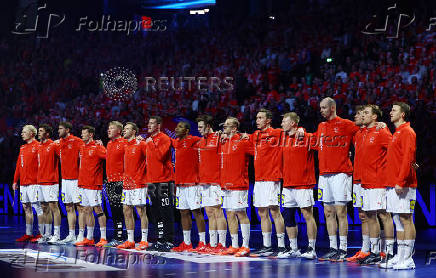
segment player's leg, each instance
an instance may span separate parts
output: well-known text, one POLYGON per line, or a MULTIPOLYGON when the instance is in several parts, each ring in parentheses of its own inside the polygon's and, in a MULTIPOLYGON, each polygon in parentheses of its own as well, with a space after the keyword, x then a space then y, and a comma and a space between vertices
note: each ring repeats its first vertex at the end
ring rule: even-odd
POLYGON ((235 210, 231 209, 229 209, 225 212, 227 212, 227 218, 229 230, 231 237, 231 242, 232 242, 231 246, 221 253, 221 255, 233 255, 237 253, 239 248, 238 227, 238 219, 237 219, 235 210))
POLYGON ((244 256, 246 256, 250 254, 249 242, 250 238, 250 221, 248 217, 246 212, 246 208, 243 208, 236 211, 235 212, 238 219, 241 227, 242 239, 243 239, 242 246, 235 255, 239 257, 244 256))
POLYGON ((313 206, 308 206, 310 207, 303 207, 302 206, 301 211, 306 222, 307 233, 309 245, 305 253, 302 254, 301 257, 309 259, 315 259, 316 257, 316 252, 315 248, 317 232, 317 227, 315 219, 313 215, 313 206))
POLYGON ((123 181, 116 181, 114 182, 108 182, 106 185, 106 192, 109 200, 112 217, 113 226, 114 232, 114 237, 112 241, 107 245, 114 247, 122 243, 124 239, 123 234, 123 206, 121 202, 123 187, 123 181))
MULTIPOLYGON (((107 239, 106 230, 106 226, 107 220, 103 210, 100 204, 102 202, 99 202, 99 204, 93 207, 93 209, 98 219, 100 230, 100 241, 97 243, 96 244, 97 247, 101 247, 107 244, 108 243, 107 239)), ((90 215, 93 220, 94 218, 92 212, 92 210, 90 214, 90 215)))
POLYGON ((280 207, 278 206, 270 206, 269 209, 271 216, 274 221, 275 226, 276 230, 276 234, 278 242, 278 255, 287 251, 285 247, 285 242, 284 237, 285 239, 285 229, 284 220, 282 215, 280 211, 280 207))
POLYGON ((140 217, 141 225, 141 240, 139 244, 139 249, 141 250, 145 250, 148 246, 148 220, 146 212, 146 208, 145 204, 143 205, 136 206, 136 208, 140 217))
POLYGON ((61 217, 58 202, 56 201, 52 201, 50 202, 49 203, 49 207, 51 212, 53 216, 54 231, 53 236, 49 242, 51 243, 55 243, 60 240, 60 235, 61 217))
POLYGON ((385 241, 385 248, 380 251, 385 252, 386 256, 386 260, 388 260, 393 257, 394 236, 393 220, 392 219, 391 214, 386 212, 386 210, 379 210, 378 212, 378 216, 383 224, 384 229, 383 230, 385 241))

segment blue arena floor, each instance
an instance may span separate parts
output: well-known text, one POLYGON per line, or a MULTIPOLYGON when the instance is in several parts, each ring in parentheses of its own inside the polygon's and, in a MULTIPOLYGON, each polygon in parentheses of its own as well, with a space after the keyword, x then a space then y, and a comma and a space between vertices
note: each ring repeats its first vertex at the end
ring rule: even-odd
MULTIPOLYGON (((77 278, 90 277, 222 277, 230 278, 261 277, 314 277, 318 278, 377 277, 436 277, 436 251, 434 254, 435 259, 429 265, 427 257, 432 250, 436 250, 436 229, 418 230, 415 259, 416 269, 407 271, 383 270, 375 266, 362 266, 352 263, 337 263, 313 261, 301 259, 278 259, 238 258, 226 256, 146 252, 119 250, 112 248, 77 247, 69 246, 43 245, 27 243, 16 243, 15 239, 22 235, 24 230, 24 217, 0 215, 0 266, 2 277, 73 277, 77 278)), ((358 226, 350 226, 349 239, 349 255, 354 254, 360 247, 360 231, 358 226)), ((317 241, 317 250, 318 256, 323 254, 328 248, 328 239, 325 227, 320 226, 317 241)), ((261 245, 261 234, 259 226, 252 226, 250 245, 255 248, 261 245)), ((305 227, 301 224, 299 244, 305 245, 305 227)), ((67 231, 62 229, 62 238, 67 231)), ((113 232, 108 228, 109 237, 113 232)), ((99 235, 96 229, 97 239, 99 235)), ((153 240, 153 234, 149 240, 153 240)))

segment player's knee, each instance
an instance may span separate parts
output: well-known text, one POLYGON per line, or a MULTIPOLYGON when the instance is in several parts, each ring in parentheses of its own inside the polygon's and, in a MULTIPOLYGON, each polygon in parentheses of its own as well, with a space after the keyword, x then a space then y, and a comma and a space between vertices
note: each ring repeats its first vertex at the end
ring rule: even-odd
POLYGON ((296 208, 284 208, 283 213, 283 217, 285 226, 288 227, 294 227, 296 226, 295 215, 296 208))
POLYGON ((359 211, 359 218, 363 224, 364 223, 368 221, 368 219, 366 213, 363 211, 359 211))
POLYGON ((258 212, 260 217, 262 218, 266 218, 269 217, 268 212, 269 212, 268 208, 258 208, 258 212))
POLYGON ((304 219, 305 217, 306 222, 309 221, 311 221, 313 218, 313 214, 311 208, 302 208, 301 211, 303 215, 304 219))
POLYGON ((399 214, 394 214, 393 219, 393 220, 395 223, 396 228, 397 232, 404 232, 404 227, 401 221, 400 222, 400 218, 399 214))

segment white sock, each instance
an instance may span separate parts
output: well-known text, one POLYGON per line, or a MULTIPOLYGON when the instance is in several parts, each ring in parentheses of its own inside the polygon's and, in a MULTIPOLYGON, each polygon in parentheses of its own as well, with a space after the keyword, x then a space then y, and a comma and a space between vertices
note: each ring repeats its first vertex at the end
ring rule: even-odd
POLYGON ((263 246, 266 247, 271 247, 271 232, 262 232, 263 238, 263 246))
POLYGON ((32 235, 32 231, 33 225, 31 224, 26 224, 26 235, 30 235, 28 236, 32 235))
POLYGON ((226 247, 226 240, 227 230, 218 230, 218 235, 219 243, 224 247, 226 247))
POLYGON ((407 259, 412 256, 415 240, 404 240, 404 248, 405 252, 404 255, 404 259, 407 259))
POLYGON ((238 233, 234 234, 231 234, 232 247, 235 248, 239 248, 238 235, 238 233))
POLYGON ((277 234, 278 245, 279 249, 281 247, 285 247, 285 242, 284 244, 285 240, 284 240, 285 238, 285 234, 283 233, 279 234, 277 234))
POLYGON ((92 240, 93 238, 94 227, 92 227, 88 226, 87 229, 87 238, 88 240, 92 240))
POLYGON ((397 240, 397 250, 398 258, 398 262, 400 262, 404 261, 404 254, 405 252, 404 248, 405 244, 404 240, 397 240))
POLYGON ((337 244, 337 236, 335 235, 331 236, 329 236, 330 246, 330 248, 337 249, 338 249, 337 244))
POLYGON ((314 251, 315 249, 316 239, 309 239, 309 247, 311 247, 314 251))
POLYGON ((387 239, 386 242, 386 250, 382 250, 385 252, 387 253, 385 254, 389 254, 393 255, 394 240, 392 239, 387 239))
POLYGON ((127 240, 130 242, 134 242, 134 230, 127 230, 127 234, 128 238, 127 240))
POLYGON ((45 228, 44 235, 48 236, 51 235, 51 224, 44 224, 44 230, 45 228))
POLYGON ((141 232, 142 236, 141 241, 147 242, 148 240, 148 229, 141 229, 141 232))
POLYGON ((209 230, 210 242, 210 246, 212 247, 216 247, 218 239, 218 234, 217 230, 209 230))
POLYGON ((75 236, 75 230, 73 229, 74 230, 69 230, 69 236, 75 236))
POLYGON ((190 245, 191 243, 191 230, 183 230, 183 235, 184 241, 186 245, 190 245))
POLYGON ((203 242, 205 245, 206 241, 206 233, 204 232, 200 232, 198 233, 199 235, 199 242, 203 242))
POLYGON ((340 244, 339 249, 346 251, 347 251, 347 236, 339 236, 340 242, 340 244))
POLYGON ((289 238, 290 245, 290 249, 292 250, 296 250, 298 249, 297 244, 297 238, 289 238))
POLYGON ((106 239, 106 227, 100 227, 100 234, 101 232, 100 240, 102 239, 106 239))
POLYGON ((38 224, 39 232, 41 235, 44 235, 44 224, 38 224))
POLYGON ((370 238, 371 248, 371 252, 375 254, 379 254, 380 253, 379 242, 379 238, 370 238))
POLYGON ((242 238, 243 236, 243 242, 242 246, 246 248, 249 248, 250 232, 250 224, 240 224, 241 228, 242 238))
POLYGON ((79 233, 77 239, 78 243, 79 241, 83 241, 84 237, 84 233, 85 229, 80 229, 79 227, 79 233))
POLYGON ((370 251, 370 240, 369 235, 362 235, 362 246, 361 251, 366 253, 370 251))
POLYGON ((54 235, 58 237, 59 239, 60 237, 60 226, 54 226, 54 235))

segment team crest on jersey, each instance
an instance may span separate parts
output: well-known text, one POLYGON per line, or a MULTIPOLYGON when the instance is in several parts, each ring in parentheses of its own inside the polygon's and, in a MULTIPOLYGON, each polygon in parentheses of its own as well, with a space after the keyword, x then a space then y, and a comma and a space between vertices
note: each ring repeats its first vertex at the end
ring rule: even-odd
POLYGON ((88 154, 89 152, 89 156, 92 156, 94 152, 94 150, 89 150, 88 154))
POLYGON ((238 147, 237 145, 233 145, 232 148, 233 151, 236 151, 238 147))
POLYGON ((339 133, 339 128, 338 127, 334 127, 334 129, 333 129, 335 133, 339 133))
POLYGON ((375 139, 374 137, 371 137, 369 141, 372 145, 373 144, 375 139))
POLYGON ((33 154, 36 150, 36 148, 34 147, 32 147, 32 152, 33 154))
POLYGON ((132 147, 131 153, 134 154, 135 154, 136 150, 135 146, 133 149, 132 147))
POLYGON ((68 149, 72 149, 72 145, 70 144, 67 145, 68 149))
POLYGON ((116 145, 116 149, 119 150, 120 149, 120 145, 116 145))

